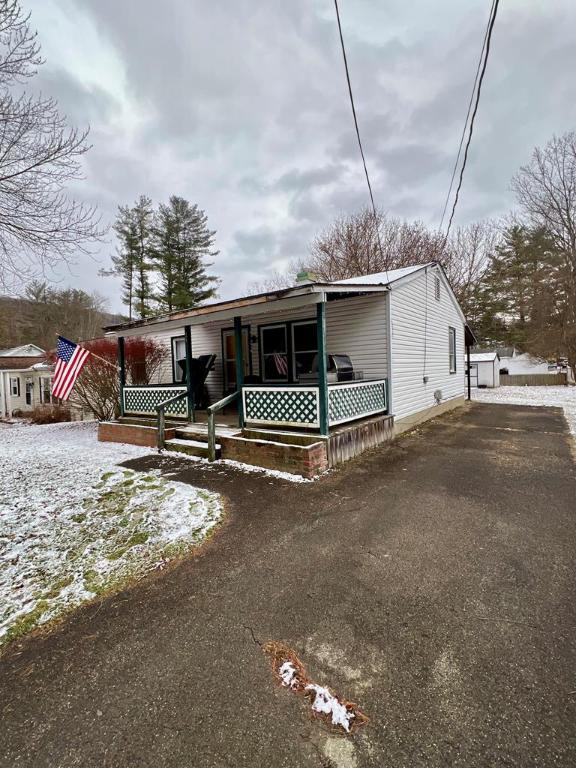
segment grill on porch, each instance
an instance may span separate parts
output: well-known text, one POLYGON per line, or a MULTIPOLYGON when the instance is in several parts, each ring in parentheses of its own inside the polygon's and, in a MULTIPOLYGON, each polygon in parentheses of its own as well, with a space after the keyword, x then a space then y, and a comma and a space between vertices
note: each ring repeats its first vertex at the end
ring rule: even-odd
POLYGON ((176 334, 169 339, 173 362, 156 384, 137 385, 125 379, 124 338, 118 335, 122 421, 146 420, 146 441, 156 434, 158 448, 183 449, 182 440, 193 440, 203 446, 201 456, 229 458, 306 474, 321 471, 338 455, 342 461, 390 437, 394 418, 389 415, 387 366, 386 297, 379 293, 349 297, 335 293, 328 300, 324 292, 314 292, 287 299, 280 297, 266 303, 256 297, 248 306, 214 311, 200 308, 188 321, 168 320, 176 334), (238 429, 230 435, 231 417, 237 418, 238 429), (206 371, 206 387, 198 372, 206 371))

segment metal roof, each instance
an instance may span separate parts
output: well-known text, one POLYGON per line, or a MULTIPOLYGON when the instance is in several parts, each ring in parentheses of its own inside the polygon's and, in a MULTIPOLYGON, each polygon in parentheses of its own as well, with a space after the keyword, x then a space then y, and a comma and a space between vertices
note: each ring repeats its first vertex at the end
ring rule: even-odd
POLYGON ((499 359, 499 356, 497 352, 482 352, 480 353, 471 353, 470 358, 471 362, 492 362, 496 359, 499 359))

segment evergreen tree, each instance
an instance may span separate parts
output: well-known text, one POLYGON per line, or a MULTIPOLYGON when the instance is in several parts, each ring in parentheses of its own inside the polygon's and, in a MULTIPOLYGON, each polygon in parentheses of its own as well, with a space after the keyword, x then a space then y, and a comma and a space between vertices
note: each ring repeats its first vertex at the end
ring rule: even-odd
POLYGON ((152 292, 149 277, 149 273, 152 268, 153 244, 153 223, 154 215, 151 199, 142 194, 132 210, 135 252, 134 266, 135 278, 135 287, 134 292, 136 311, 141 319, 152 314, 151 304, 152 292))
POLYGON ((119 275, 122 279, 122 298, 129 311, 129 320, 135 314, 141 318, 151 315, 151 304, 152 293, 149 276, 152 254, 152 229, 153 217, 152 200, 142 195, 133 207, 120 205, 114 227, 119 243, 116 256, 112 256, 113 270, 100 272, 105 275, 119 275))
POLYGON ((217 279, 207 274, 206 269, 212 265, 204 259, 217 255, 218 251, 213 250, 215 231, 208 229, 206 213, 180 196, 171 196, 168 205, 160 204, 154 231, 155 238, 154 259, 160 278, 160 288, 157 298, 162 307, 169 311, 182 310, 196 306, 214 296, 216 292, 217 279))
POLYGON ((495 253, 491 255, 488 269, 474 291, 472 319, 483 344, 515 345, 522 349, 528 349, 550 317, 556 313, 555 305, 558 299, 557 277, 560 266, 559 255, 549 234, 543 228, 531 228, 515 224, 505 230, 502 243, 496 247, 495 253))

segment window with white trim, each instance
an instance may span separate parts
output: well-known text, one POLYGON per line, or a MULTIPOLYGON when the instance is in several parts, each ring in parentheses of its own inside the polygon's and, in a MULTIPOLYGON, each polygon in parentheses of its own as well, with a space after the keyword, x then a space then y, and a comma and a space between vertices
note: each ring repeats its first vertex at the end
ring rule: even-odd
POLYGON ((10 378, 10 391, 11 395, 16 397, 20 397, 20 377, 10 378))
POLYGON ((452 327, 449 327, 449 373, 456 373, 457 369, 456 356, 456 329, 452 327))
POLYGON ((173 371, 173 378, 174 382, 184 382, 185 374, 186 350, 185 337, 186 336, 172 337, 172 349, 173 371))

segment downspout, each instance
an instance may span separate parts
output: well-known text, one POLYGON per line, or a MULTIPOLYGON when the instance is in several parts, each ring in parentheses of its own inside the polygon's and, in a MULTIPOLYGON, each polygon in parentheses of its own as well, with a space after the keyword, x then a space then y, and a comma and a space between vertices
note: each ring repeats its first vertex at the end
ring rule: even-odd
POLYGON ((393 415, 393 397, 392 354, 392 292, 390 289, 386 295, 386 315, 387 337, 386 341, 387 347, 387 411, 389 415, 393 415))

